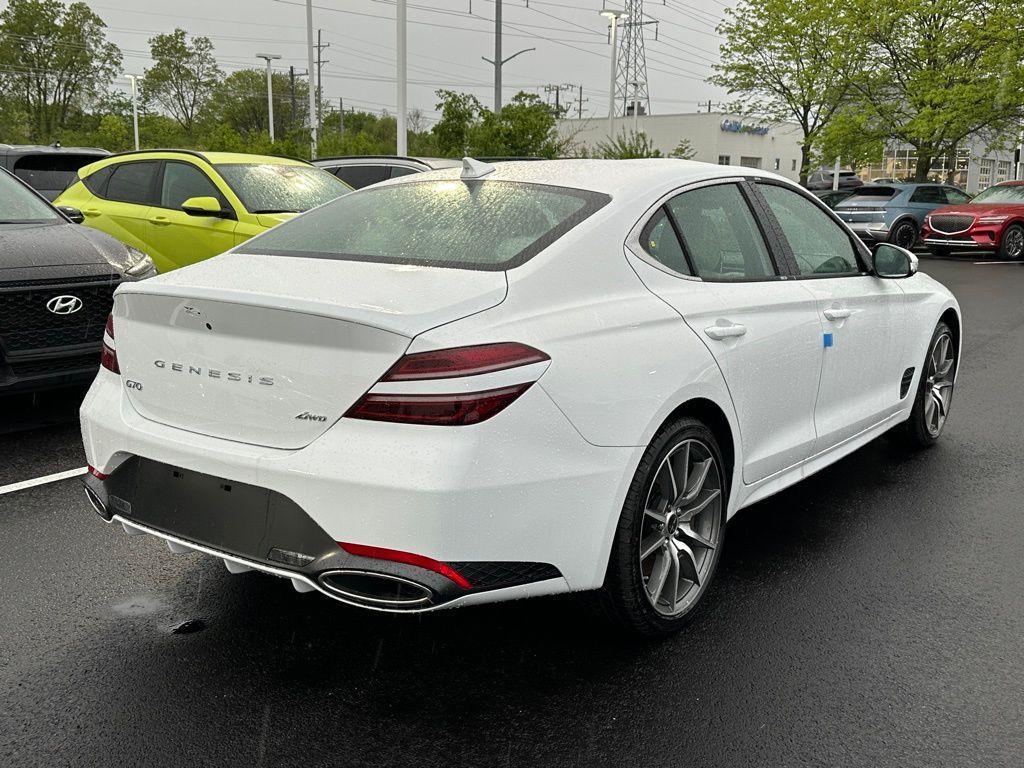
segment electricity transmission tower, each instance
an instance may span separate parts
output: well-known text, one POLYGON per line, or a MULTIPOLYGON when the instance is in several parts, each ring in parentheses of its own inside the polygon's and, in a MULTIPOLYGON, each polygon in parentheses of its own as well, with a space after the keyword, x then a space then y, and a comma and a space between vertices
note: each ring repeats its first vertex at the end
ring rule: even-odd
POLYGON ((643 9, 643 0, 624 0, 624 14, 619 23, 621 31, 617 60, 615 94, 615 110, 617 115, 622 116, 633 113, 635 103, 641 114, 648 114, 650 110, 644 38, 644 26, 651 24, 656 24, 656 20, 646 18, 643 9))

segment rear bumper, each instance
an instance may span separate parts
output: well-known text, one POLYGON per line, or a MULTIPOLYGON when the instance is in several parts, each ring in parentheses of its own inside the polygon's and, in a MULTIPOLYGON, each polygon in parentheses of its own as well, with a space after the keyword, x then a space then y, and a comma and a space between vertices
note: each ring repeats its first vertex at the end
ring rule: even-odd
MULTIPOLYGON (((130 407, 119 377, 102 369, 81 408, 82 428, 89 463, 114 480, 121 466, 140 459, 277 495, 295 505, 322 534, 322 551, 308 551, 316 560, 312 571, 275 562, 264 552, 197 534, 190 524, 163 510, 157 517, 134 506, 132 515, 112 508, 111 518, 230 561, 232 557, 255 569, 298 578, 339 600, 318 580, 327 570, 356 568, 414 579, 438 593, 424 609, 599 587, 602 583, 614 530, 641 448, 598 448, 584 441, 539 386, 533 387, 504 412, 481 424, 465 427, 414 426, 342 419, 311 444, 299 450, 272 449, 203 436, 146 420, 130 407), (448 564, 461 564, 485 584, 487 567, 516 570, 546 577, 508 587, 495 582, 485 589, 449 594, 445 583, 434 584, 424 570, 378 560, 359 562, 337 547, 339 541, 414 553, 448 564)), ((218 509, 212 485, 209 507, 218 509)))

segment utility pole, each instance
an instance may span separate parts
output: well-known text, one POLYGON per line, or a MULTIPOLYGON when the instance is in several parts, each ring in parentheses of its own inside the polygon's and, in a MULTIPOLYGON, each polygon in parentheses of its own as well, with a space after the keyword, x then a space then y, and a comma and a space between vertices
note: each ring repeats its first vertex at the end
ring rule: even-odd
POLYGON ((344 138, 344 111, 343 98, 339 96, 339 135, 344 138))
POLYGON ((589 101, 583 98, 583 87, 581 84, 578 88, 579 92, 577 103, 577 108, 578 118, 582 120, 583 114, 583 105, 585 101, 589 101))
POLYGON ((296 87, 294 66, 289 66, 290 95, 291 99, 290 128, 294 131, 297 111, 296 87))
POLYGON ((576 89, 576 86, 572 84, 549 84, 544 86, 544 91, 549 94, 553 92, 555 95, 555 115, 560 118, 562 115, 561 101, 560 96, 561 91, 565 90, 567 91, 576 89))
POLYGON ((134 136, 134 145, 136 152, 140 149, 139 126, 138 120, 137 91, 137 80, 138 76, 134 75, 126 74, 125 77, 130 80, 131 84, 132 104, 132 109, 134 136))
POLYGON ((621 12, 608 9, 600 11, 600 15, 610 20, 611 67, 609 93, 608 138, 614 138, 614 121, 616 100, 615 96, 617 61, 617 49, 618 43, 617 38, 618 20, 625 14, 621 12))
MULTIPOLYGON (((308 91, 309 120, 311 136, 311 159, 317 159, 317 131, 314 90, 312 86, 312 75, 309 76, 310 84, 308 91)), ((313 73, 313 45, 312 0, 306 0, 306 17, 307 51, 308 72, 313 73)))
POLYGON ((407 77, 406 22, 406 0, 396 0, 396 9, 397 91, 397 132, 396 151, 399 156, 407 155, 407 128, 406 81, 407 77))
POLYGON ((274 119, 273 106, 272 77, 271 61, 280 59, 282 55, 276 54, 258 53, 255 57, 266 60, 266 72, 269 134, 271 143, 275 141, 274 119))
POLYGON ((322 50, 331 47, 329 43, 325 44, 321 43, 321 39, 322 29, 317 29, 317 35, 316 88, 317 114, 317 120, 318 130, 321 134, 323 130, 322 101, 322 66, 330 61, 322 59, 322 50))
POLYGON ((485 61, 493 65, 494 69, 494 113, 500 113, 502 106, 502 66, 522 53, 537 50, 533 47, 521 50, 506 58, 502 58, 502 0, 494 0, 495 5, 494 60, 486 57, 480 57, 485 61))

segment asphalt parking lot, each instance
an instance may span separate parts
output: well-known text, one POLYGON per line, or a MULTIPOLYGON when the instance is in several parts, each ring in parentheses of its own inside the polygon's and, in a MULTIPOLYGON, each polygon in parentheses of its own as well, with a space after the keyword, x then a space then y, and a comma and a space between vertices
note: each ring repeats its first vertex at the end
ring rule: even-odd
MULTIPOLYGON (((416 616, 382 616, 348 608, 315 594, 298 595, 286 581, 253 573, 231 577, 218 559, 171 554, 162 543, 103 524, 88 506, 76 478, 0 495, 0 764, 14 766, 582 766, 607 765, 1020 766, 1024 757, 1024 438, 1024 400, 1024 264, 982 264, 955 259, 922 261, 922 268, 953 288, 965 311, 966 347, 950 420, 937 448, 910 456, 883 438, 800 485, 741 513, 731 522, 710 610, 686 631, 666 641, 640 643, 618 637, 573 598, 557 598, 416 616)), ((71 395, 0 404, 0 486, 84 465, 71 395)))

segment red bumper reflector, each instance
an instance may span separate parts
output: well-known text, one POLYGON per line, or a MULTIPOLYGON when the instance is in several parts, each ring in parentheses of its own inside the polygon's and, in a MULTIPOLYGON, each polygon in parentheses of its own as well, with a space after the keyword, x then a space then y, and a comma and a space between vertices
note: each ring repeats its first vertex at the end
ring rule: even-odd
POLYGON ((345 417, 379 421, 431 425, 461 426, 479 423, 491 418, 505 408, 526 391, 534 382, 478 392, 455 394, 366 394, 346 413, 345 417))
POLYGON ((384 548, 358 544, 338 542, 339 546, 345 551, 352 555, 401 563, 421 567, 446 577, 464 589, 470 589, 471 585, 469 581, 454 569, 444 563, 422 555, 384 548))
POLYGON ((110 476, 107 474, 105 474, 99 471, 91 465, 88 465, 88 472, 95 477, 100 480, 105 480, 110 476))

